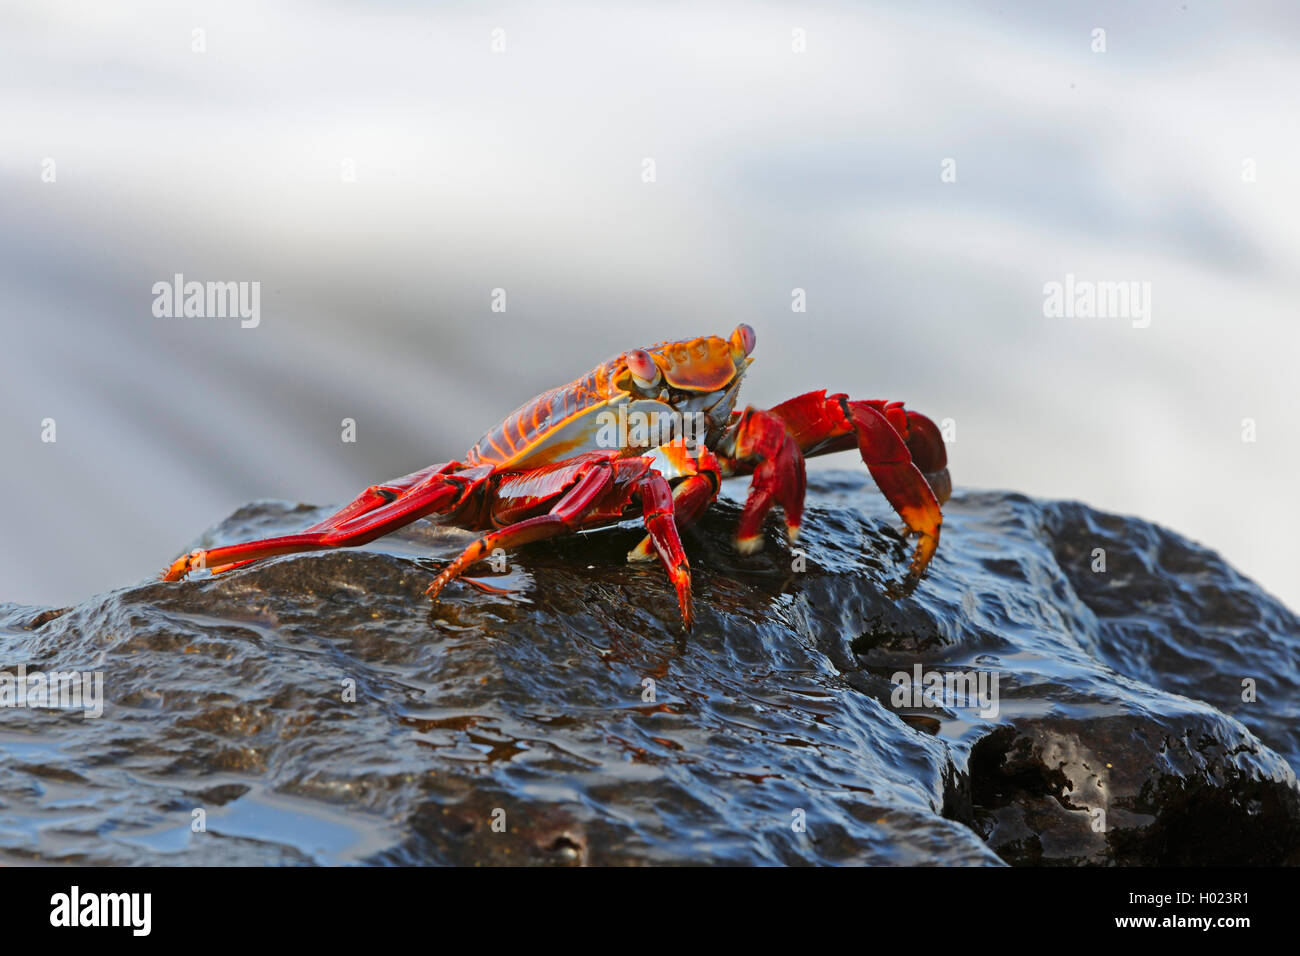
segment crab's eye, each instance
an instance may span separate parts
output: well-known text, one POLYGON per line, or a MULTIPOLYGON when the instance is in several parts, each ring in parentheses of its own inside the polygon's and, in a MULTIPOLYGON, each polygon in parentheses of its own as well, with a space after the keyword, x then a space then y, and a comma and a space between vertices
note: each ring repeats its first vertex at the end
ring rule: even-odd
POLYGON ((738 361, 752 353, 756 343, 755 333, 749 325, 742 323, 732 332, 729 340, 733 359, 738 361))
POLYGON ((639 349, 627 353, 626 359, 628 368, 631 373, 635 384, 642 389, 651 389, 659 382, 661 374, 658 366, 647 351, 639 349))

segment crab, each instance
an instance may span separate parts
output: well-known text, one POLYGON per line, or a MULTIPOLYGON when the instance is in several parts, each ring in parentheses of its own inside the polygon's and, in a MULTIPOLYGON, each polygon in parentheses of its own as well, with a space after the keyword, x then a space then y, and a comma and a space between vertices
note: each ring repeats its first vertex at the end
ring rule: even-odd
MULTIPOLYGON (((163 580, 178 581, 199 568, 218 574, 272 556, 365 544, 423 517, 438 516, 445 524, 483 533, 437 575, 426 592, 433 599, 478 561, 533 541, 640 519, 646 535, 627 557, 633 561, 660 560, 675 588, 683 627, 689 631, 694 621, 690 568, 678 530, 696 521, 716 498, 723 478, 752 475, 735 538, 736 549, 746 554, 762 546, 763 522, 775 505, 781 508, 789 541, 796 541, 802 521, 806 458, 856 447, 877 485, 917 541, 903 584, 910 590, 923 575, 938 547, 942 522, 940 506, 952 492, 944 443, 935 422, 895 401, 857 400, 820 390, 798 396, 769 409, 734 407, 755 346, 755 331, 741 323, 728 338, 706 336, 626 351, 570 383, 533 398, 489 431, 460 460, 439 464, 366 489, 345 507, 300 533, 188 552, 163 571, 163 580)), ((496 589, 467 577, 464 581, 490 591, 496 589)))

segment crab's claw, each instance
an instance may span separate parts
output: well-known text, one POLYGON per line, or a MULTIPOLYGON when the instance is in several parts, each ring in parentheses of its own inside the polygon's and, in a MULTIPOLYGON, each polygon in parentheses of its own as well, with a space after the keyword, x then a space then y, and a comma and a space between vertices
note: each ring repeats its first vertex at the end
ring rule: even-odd
MULTIPOLYGON (((903 520, 909 530, 919 536, 908 574, 913 583, 921 577, 938 547, 942 520, 939 498, 930 482, 915 463, 905 440, 881 411, 864 402, 842 401, 854 428, 860 453, 878 487, 903 520)), ((936 482, 945 487, 944 498, 951 489, 945 462, 941 472, 936 472, 936 482)))
POLYGON ((918 540, 907 577, 911 586, 921 578, 938 547, 942 522, 941 504, 951 492, 945 448, 940 431, 928 417, 905 410, 900 402, 852 401, 844 395, 817 391, 794 398, 768 411, 749 408, 738 417, 727 445, 729 473, 753 472, 753 480, 738 531, 737 547, 748 552, 761 546, 761 523, 774 503, 782 505, 791 539, 797 534, 801 519, 805 485, 804 458, 856 447, 883 494, 918 540))
POLYGON ((884 408, 884 413, 894 427, 904 438, 913 463, 925 478, 940 506, 951 497, 952 486, 947 464, 946 448, 940 430, 930 418, 917 412, 903 409, 901 403, 892 403, 884 408))
POLYGON ((793 543, 797 539, 801 525, 806 483, 804 456, 780 418, 768 411, 750 408, 743 413, 737 426, 734 455, 740 460, 753 463, 753 476, 745 506, 737 530, 735 541, 737 549, 743 553, 751 553, 762 547, 762 522, 775 503, 783 510, 788 539, 793 543))

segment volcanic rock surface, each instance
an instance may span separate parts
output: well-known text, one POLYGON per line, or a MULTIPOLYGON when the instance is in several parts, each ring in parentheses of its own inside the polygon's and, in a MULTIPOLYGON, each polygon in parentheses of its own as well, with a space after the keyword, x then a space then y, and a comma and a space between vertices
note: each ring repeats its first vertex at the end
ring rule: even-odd
MULTIPOLYGON (((102 672, 103 715, 35 708, 0 708, 0 862, 271 864, 321 863, 1124 864, 1296 863, 1300 858, 1300 668, 1300 619, 1209 550, 1142 520, 1002 492, 961 492, 947 504, 943 539, 929 575, 910 597, 897 594, 908 551, 884 502, 860 472, 812 473, 800 550, 793 551, 771 525, 765 551, 743 558, 729 544, 739 510, 725 499, 684 536, 694 575, 697 628, 684 636, 672 590, 659 567, 624 562, 639 533, 619 528, 531 546, 511 555, 504 574, 481 565, 475 577, 513 592, 491 595, 461 582, 431 606, 424 587, 473 536, 424 522, 361 549, 283 557, 190 583, 138 583, 61 610, 0 604, 0 670, 102 672)), ((301 529, 330 510, 262 501, 243 508, 191 545, 215 545, 301 529)))

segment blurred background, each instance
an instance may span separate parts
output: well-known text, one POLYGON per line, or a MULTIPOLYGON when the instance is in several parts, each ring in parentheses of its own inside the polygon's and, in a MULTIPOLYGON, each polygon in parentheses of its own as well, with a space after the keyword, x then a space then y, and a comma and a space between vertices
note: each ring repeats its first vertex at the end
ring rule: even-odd
MULTIPOLYGON (((299 2, 5 2, 0 12, 0 601, 59 605, 155 574, 202 530, 252 498, 342 503, 369 484, 455 457, 521 401, 627 348, 752 324, 759 342, 744 398, 765 406, 814 387, 896 399, 956 426, 950 453, 957 488, 1000 487, 1144 516, 1207 544, 1298 608, 1296 304, 1300 299, 1300 9, 1291 3, 836 3, 454 4, 299 2), (193 281, 260 281, 261 324, 243 329, 237 319, 154 317, 152 285, 178 273, 193 281), (1151 321, 1045 317, 1044 285, 1065 278, 1151 283, 1151 321), (343 418, 356 419, 356 443, 340 441, 343 418), (792 312, 792 289, 805 289, 807 312, 792 312), (506 290, 506 312, 492 312, 493 289, 506 290), (55 420, 57 441, 42 442, 43 419, 55 420)), ((855 468, 848 454, 818 464, 855 468)))

